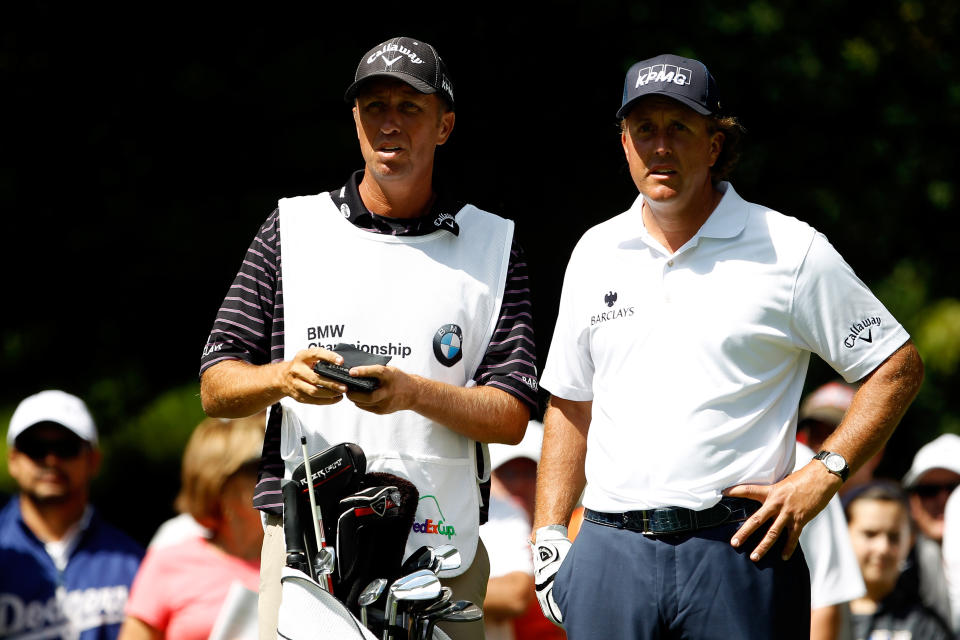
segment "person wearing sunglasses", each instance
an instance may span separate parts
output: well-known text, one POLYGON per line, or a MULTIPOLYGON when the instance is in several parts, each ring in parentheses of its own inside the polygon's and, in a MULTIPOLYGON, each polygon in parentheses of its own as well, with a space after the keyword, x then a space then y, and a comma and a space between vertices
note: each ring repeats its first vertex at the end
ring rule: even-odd
POLYGON ((48 390, 28 397, 19 404, 11 418, 7 433, 7 466, 20 491, 0 511, 0 637, 76 638, 85 640, 117 638, 129 589, 144 553, 141 546, 124 533, 103 521, 89 502, 89 486, 99 467, 101 456, 95 424, 83 400, 62 391, 48 390))
POLYGON ((908 559, 907 575, 912 577, 924 603, 946 620, 952 619, 942 554, 946 505, 949 497, 960 484, 960 436, 953 434, 943 434, 920 448, 915 455, 910 468, 903 478, 902 483, 908 494, 911 518, 917 531, 915 544, 908 559))

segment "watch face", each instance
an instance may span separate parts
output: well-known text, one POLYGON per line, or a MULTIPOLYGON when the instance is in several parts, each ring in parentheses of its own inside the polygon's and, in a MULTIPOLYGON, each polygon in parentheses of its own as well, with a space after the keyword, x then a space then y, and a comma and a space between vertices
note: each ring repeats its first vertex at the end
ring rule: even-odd
POLYGON ((825 457, 824 462, 830 471, 838 473, 842 471, 846 465, 844 459, 839 454, 830 454, 825 457))

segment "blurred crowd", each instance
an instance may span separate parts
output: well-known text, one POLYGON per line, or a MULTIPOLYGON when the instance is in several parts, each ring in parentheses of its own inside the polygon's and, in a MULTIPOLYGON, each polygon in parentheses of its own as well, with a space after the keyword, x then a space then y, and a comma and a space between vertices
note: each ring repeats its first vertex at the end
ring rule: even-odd
MULTIPOLYGON (((195 427, 183 453, 180 491, 175 506, 180 515, 162 524, 145 550, 119 528, 102 520, 89 500, 89 488, 101 461, 96 425, 81 398, 50 389, 22 400, 7 428, 8 468, 20 491, 0 509, 0 638, 35 637, 108 638, 256 638, 256 599, 263 528, 252 502, 265 415, 235 420, 207 419, 195 427)), ((954 638, 960 631, 960 479, 960 435, 944 434, 918 449, 906 474, 899 481, 874 476, 883 451, 850 478, 833 502, 805 530, 801 542, 811 573, 811 639, 954 638)), ((479 531, 490 556, 491 569, 484 609, 486 636, 491 640, 542 640, 565 638, 562 630, 545 620, 534 597, 533 566, 529 541, 543 428, 533 419, 519 445, 491 445, 491 482, 489 520, 479 531)), ((830 382, 807 396, 800 408, 797 435, 797 467, 804 465, 842 419, 856 390, 844 382, 830 382)))

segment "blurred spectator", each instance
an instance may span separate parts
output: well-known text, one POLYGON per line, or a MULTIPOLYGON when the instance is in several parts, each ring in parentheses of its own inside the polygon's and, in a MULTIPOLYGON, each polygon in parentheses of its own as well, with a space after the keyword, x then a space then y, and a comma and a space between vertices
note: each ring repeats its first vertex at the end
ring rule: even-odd
MULTIPOLYGON (((839 425, 850 406, 857 388, 840 380, 826 383, 807 395, 800 406, 797 430, 797 440, 816 452, 820 451, 824 442, 839 425)), ((841 496, 856 487, 872 481, 876 469, 883 457, 883 447, 845 481, 839 492, 841 496)))
POLYGON ((195 518, 189 513, 179 513, 179 514, 163 522, 158 528, 148 543, 148 549, 175 544, 189 538, 203 537, 207 538, 211 537, 211 532, 197 522, 195 518))
POLYGON ((941 547, 944 533, 944 516, 947 500, 960 483, 960 436, 953 434, 944 434, 921 447, 917 452, 910 468, 903 478, 903 485, 909 496, 910 514, 918 531, 915 545, 910 558, 921 598, 926 605, 934 609, 945 620, 951 620, 951 613, 941 547))
MULTIPOLYGON (((839 496, 835 495, 828 504, 801 532, 800 543, 810 571, 811 595, 811 640, 836 640, 849 637, 843 632, 847 625, 844 621, 845 603, 864 596, 865 588, 858 563, 847 530, 847 526, 839 496)), ((814 451, 798 441, 796 445, 795 470, 800 469, 812 459, 814 451)))
POLYGON ((487 640, 553 640, 565 637, 562 631, 545 619, 534 597, 533 569, 530 540, 536 485, 536 473, 542 444, 543 426, 539 421, 530 420, 523 441, 516 445, 489 444, 492 468, 490 520, 480 528, 480 535, 490 555, 491 570, 484 607, 487 640))
POLYGON ((856 640, 885 640, 899 638, 912 638, 928 640, 949 640, 952 636, 944 621, 931 609, 925 606, 914 591, 905 587, 900 575, 912 541, 910 521, 906 499, 900 488, 893 482, 878 482, 858 488, 845 499, 849 533, 866 587, 866 595, 851 602, 852 637, 856 640))
POLYGON ((952 619, 951 624, 954 632, 960 637, 960 491, 955 491, 948 500, 945 512, 944 536, 942 546, 944 561, 944 568, 947 580, 952 619))
POLYGON ((96 426, 83 400, 61 391, 49 390, 28 397, 19 404, 10 420, 7 436, 9 472, 19 487, 19 494, 9 500, 0 513, 0 637, 43 638, 116 639, 130 588, 144 550, 125 534, 104 522, 89 503, 89 486, 101 463, 96 426))
POLYGON ((260 553, 263 531, 258 512, 251 506, 264 429, 263 413, 247 418, 232 420, 208 418, 197 426, 187 444, 183 457, 181 489, 176 501, 177 510, 190 514, 209 533, 209 537, 189 536, 180 541, 150 547, 134 582, 121 635, 122 640, 169 638, 180 640, 207 639, 233 583, 238 582, 253 593, 258 590, 260 553))
POLYGON ((536 470, 542 430, 537 434, 532 420, 521 442, 517 445, 489 444, 492 469, 489 518, 480 528, 480 536, 490 556, 490 575, 484 607, 484 626, 487 640, 515 640, 513 620, 524 613, 533 600, 533 568, 529 540, 532 518, 532 501, 535 490, 536 470))

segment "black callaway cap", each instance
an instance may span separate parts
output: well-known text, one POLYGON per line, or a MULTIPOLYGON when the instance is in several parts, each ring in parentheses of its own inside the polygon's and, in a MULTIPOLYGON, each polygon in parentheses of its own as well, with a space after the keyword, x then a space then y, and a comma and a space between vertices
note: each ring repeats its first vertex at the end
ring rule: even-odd
POLYGON ((704 115, 713 115, 721 111, 716 81, 704 64, 698 61, 669 54, 665 54, 633 64, 626 75, 621 106, 617 113, 617 118, 623 118, 639 98, 649 95, 660 94, 678 101, 704 115))
POLYGON ((397 37, 386 41, 369 50, 360 61, 355 74, 354 81, 348 88, 345 94, 345 100, 350 103, 355 97, 364 81, 377 77, 395 78, 426 94, 437 94, 447 101, 452 111, 454 107, 453 84, 449 77, 445 64, 433 46, 427 43, 407 37, 397 37))

